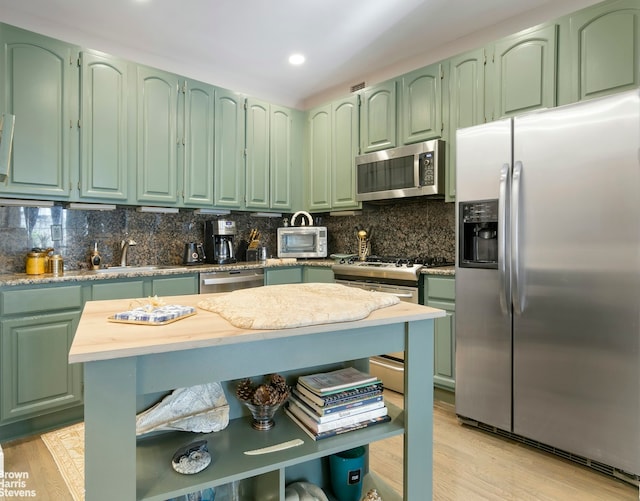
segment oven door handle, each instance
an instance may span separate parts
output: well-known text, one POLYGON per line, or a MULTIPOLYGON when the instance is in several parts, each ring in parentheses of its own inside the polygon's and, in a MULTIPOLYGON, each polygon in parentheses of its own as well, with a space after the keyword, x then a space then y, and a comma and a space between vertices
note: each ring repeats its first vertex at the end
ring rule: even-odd
POLYGON ((391 292, 389 293, 399 298, 407 298, 409 299, 413 298, 413 294, 409 293, 395 293, 391 292))

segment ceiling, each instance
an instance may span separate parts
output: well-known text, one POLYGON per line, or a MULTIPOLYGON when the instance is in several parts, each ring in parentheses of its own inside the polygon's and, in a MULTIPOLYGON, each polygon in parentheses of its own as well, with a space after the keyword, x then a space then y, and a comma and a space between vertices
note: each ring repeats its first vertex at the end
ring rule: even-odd
POLYGON ((351 85, 361 82, 374 83, 375 75, 393 74, 391 68, 409 70, 437 60, 427 55, 441 53, 465 37, 511 19, 533 19, 525 27, 540 22, 540 11, 564 5, 567 13, 577 4, 595 3, 588 0, 180 0, 0 0, 0 20, 86 47, 103 51, 288 106, 304 108, 316 97, 340 88, 340 95, 347 94, 351 85), (288 56, 294 52, 302 52, 306 57, 305 64, 295 67, 288 64, 288 56))

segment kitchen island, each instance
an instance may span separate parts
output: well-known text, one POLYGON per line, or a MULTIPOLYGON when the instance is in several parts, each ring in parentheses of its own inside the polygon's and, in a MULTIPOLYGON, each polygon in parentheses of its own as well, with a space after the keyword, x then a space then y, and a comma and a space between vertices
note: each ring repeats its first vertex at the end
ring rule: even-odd
MULTIPOLYGON (((152 326, 111 323, 107 317, 130 308, 130 299, 86 302, 69 356, 70 363, 84 363, 85 385, 85 479, 87 501, 144 499, 161 500, 237 480, 247 479, 246 484, 255 499, 284 499, 285 483, 303 478, 327 488, 327 456, 336 452, 404 433, 404 500, 430 499, 432 491, 433 320, 444 315, 442 310, 406 303, 402 303, 375 311, 363 320, 275 330, 252 330, 236 328, 216 314, 201 310, 195 315, 164 326, 152 326), (231 422, 224 431, 206 435, 174 432, 148 438, 136 438, 135 415, 168 391, 213 381, 227 382, 276 372, 286 375, 290 383, 299 375, 350 364, 367 371, 369 355, 406 350, 404 411, 390 407, 392 422, 315 442, 280 412, 276 416, 276 426, 267 432, 253 431, 245 410, 238 402, 230 385, 226 386, 231 422), (171 456, 180 445, 206 437, 213 457, 212 465, 196 475, 180 475, 171 469, 171 456), (244 451, 273 445, 296 438, 304 440, 303 445, 278 452, 255 456, 243 455, 244 451)), ((193 306, 210 295, 164 297, 165 303, 193 306)))

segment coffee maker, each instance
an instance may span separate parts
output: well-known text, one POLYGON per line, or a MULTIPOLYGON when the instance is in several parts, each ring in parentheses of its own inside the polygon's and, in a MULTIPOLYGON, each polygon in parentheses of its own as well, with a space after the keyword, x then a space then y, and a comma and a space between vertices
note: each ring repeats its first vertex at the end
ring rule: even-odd
POLYGON ((237 262, 234 253, 234 241, 236 233, 235 221, 223 220, 205 221, 205 236, 204 240, 206 261, 213 264, 228 264, 237 262))

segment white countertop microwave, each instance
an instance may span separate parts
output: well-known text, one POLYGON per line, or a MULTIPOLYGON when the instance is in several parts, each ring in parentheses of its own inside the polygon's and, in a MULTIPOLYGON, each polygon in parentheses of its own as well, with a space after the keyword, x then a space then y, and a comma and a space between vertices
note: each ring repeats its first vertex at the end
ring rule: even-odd
POLYGON ((319 226, 300 226, 298 227, 281 227, 277 229, 277 254, 279 258, 323 258, 327 256, 327 228, 319 226))

